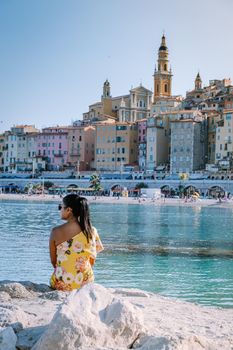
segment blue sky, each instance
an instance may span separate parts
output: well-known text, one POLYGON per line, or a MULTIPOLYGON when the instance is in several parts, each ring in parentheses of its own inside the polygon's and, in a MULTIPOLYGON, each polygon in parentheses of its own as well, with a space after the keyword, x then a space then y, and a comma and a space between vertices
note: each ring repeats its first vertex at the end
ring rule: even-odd
POLYGON ((82 118, 82 113, 88 110, 88 105, 100 99, 104 80, 108 78, 111 84, 112 96, 127 94, 131 86, 136 87, 141 83, 150 90, 153 86, 153 73, 162 34, 164 29, 167 40, 174 77, 172 89, 173 94, 182 94, 191 89, 198 69, 205 86, 210 79, 233 78, 233 55, 232 24, 233 0, 176 0, 164 2, 151 0, 0 0, 0 131, 8 129, 14 124, 34 124, 38 127, 69 124, 74 120, 82 118))

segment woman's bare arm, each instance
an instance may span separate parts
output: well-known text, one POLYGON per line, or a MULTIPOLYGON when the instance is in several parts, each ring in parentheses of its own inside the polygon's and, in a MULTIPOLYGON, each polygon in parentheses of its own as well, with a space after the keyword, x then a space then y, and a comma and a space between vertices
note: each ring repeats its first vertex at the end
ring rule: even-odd
POLYGON ((51 262, 54 268, 56 265, 56 258, 57 260, 56 251, 56 247, 54 237, 54 229, 51 231, 49 243, 50 257, 51 262))

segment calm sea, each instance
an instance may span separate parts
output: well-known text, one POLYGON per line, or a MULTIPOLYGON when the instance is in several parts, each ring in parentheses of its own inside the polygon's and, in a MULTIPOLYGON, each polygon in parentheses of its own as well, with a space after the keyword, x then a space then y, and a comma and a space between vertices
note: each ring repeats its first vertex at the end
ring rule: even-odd
MULTIPOLYGON (((95 268, 96 282, 112 287, 138 288, 202 304, 233 308, 233 211, 229 209, 210 207, 185 207, 146 205, 101 204, 91 204, 92 223, 97 227, 106 250, 98 256, 95 268)), ((44 202, 32 202, 0 201, 0 279, 21 280, 48 283, 52 268, 49 260, 48 241, 51 228, 61 223, 56 203, 44 202)))

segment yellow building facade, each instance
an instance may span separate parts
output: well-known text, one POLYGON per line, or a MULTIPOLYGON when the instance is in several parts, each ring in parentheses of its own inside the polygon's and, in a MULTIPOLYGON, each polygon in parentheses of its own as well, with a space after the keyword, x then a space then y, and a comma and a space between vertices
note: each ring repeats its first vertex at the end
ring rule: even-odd
POLYGON ((135 123, 117 122, 119 123, 103 123, 96 125, 95 148, 95 167, 97 171, 123 171, 125 165, 137 165, 137 139, 138 135, 137 128, 137 124, 135 123))
POLYGON ((221 165, 219 166, 224 166, 225 169, 229 169, 232 168, 233 154, 233 109, 231 110, 224 110, 222 115, 222 119, 218 122, 218 125, 216 131, 216 144, 215 159, 215 163, 221 165))

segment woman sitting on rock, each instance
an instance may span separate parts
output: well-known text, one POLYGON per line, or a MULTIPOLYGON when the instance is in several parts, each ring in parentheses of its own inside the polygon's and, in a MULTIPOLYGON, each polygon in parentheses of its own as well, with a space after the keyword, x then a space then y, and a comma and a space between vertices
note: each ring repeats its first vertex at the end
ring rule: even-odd
POLYGON ((51 277, 50 283, 52 288, 57 290, 68 291, 75 289, 79 289, 83 285, 94 281, 94 276, 92 266, 94 265, 97 253, 104 249, 96 229, 91 224, 88 204, 86 198, 73 194, 69 194, 63 198, 63 203, 58 206, 59 210, 61 210, 61 219, 66 220, 65 224, 53 228, 50 237, 50 254, 51 262, 54 267, 54 271, 51 277))

